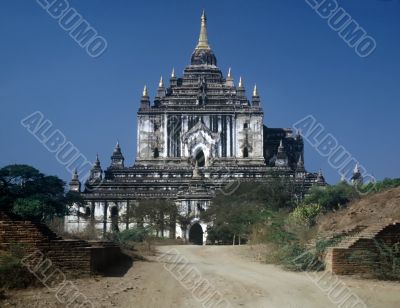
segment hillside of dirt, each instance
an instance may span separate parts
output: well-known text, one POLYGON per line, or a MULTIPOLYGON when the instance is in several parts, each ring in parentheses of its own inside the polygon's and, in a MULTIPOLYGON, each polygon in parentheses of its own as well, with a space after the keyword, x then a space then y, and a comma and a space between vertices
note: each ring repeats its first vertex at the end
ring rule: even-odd
POLYGON ((353 229, 357 226, 369 226, 373 224, 400 221, 400 187, 399 187, 386 190, 382 192, 362 197, 362 198, 349 204, 347 207, 320 217, 317 222, 318 234, 328 234, 345 232, 353 229))

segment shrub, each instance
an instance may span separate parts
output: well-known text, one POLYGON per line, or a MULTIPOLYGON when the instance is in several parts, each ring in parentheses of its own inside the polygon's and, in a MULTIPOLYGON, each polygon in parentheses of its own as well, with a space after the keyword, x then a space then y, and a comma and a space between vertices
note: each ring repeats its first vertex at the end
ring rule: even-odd
MULTIPOLYGON (((323 259, 327 248, 340 240, 338 237, 327 239, 323 238, 319 238, 311 245, 302 239, 298 232, 289 231, 288 226, 288 221, 294 219, 285 219, 284 213, 277 213, 270 218, 270 223, 264 227, 266 234, 265 241, 273 245, 273 249, 270 250, 266 256, 266 262, 271 263, 278 264, 291 271, 318 271, 324 269, 323 259)), ((295 217, 300 217, 301 222, 305 222, 315 221, 315 217, 319 214, 321 207, 318 205, 302 205, 289 215, 295 217)))
POLYGON ((134 243, 143 242, 148 242, 152 236, 154 229, 149 226, 145 227, 136 227, 125 230, 121 232, 115 232, 106 234, 106 238, 115 242, 124 248, 130 249, 134 249, 134 243))
POLYGON ((331 186, 321 187, 316 186, 311 188, 303 203, 306 204, 320 204, 324 211, 330 211, 335 210, 355 199, 359 198, 359 195, 354 186, 349 185, 343 182, 331 186))
POLYGON ((306 204, 300 205, 294 209, 294 210, 289 216, 289 220, 290 220, 296 224, 305 226, 310 227, 314 225, 315 225, 317 216, 321 213, 322 208, 319 204, 313 203, 309 204, 306 204))
POLYGON ((0 251, 0 288, 8 289, 11 288, 25 288, 32 284, 36 281, 34 276, 21 264, 21 260, 25 254, 25 250, 22 246, 18 245, 11 245, 8 251, 0 251))
POLYGON ((38 200, 37 200, 33 198, 18 198, 14 203, 13 209, 13 213, 30 219, 34 219, 38 217, 41 217, 44 210, 44 204, 38 200))
POLYGON ((378 251, 378 261, 375 270, 378 277, 391 280, 400 280, 400 241, 390 246, 383 242, 375 241, 376 246, 378 251))
POLYGON ((393 245, 389 245, 381 241, 375 240, 375 251, 366 251, 364 250, 356 251, 350 256, 350 260, 354 262, 354 261, 370 269, 372 274, 377 278, 388 280, 400 280, 400 242, 394 243, 393 245))
POLYGON ((272 255, 268 256, 269 260, 273 263, 282 265, 285 269, 293 271, 320 271, 325 269, 324 260, 326 249, 341 240, 337 237, 337 238, 327 239, 321 238, 317 239, 313 246, 308 247, 302 244, 298 241, 293 241, 280 246, 277 246, 272 255))
POLYGON ((118 239, 123 242, 131 241, 132 242, 143 242, 150 234, 150 228, 142 227, 137 227, 129 229, 123 231, 118 234, 118 239))
POLYGON ((374 193, 383 191, 387 189, 394 188, 400 186, 400 178, 391 179, 389 178, 385 178, 384 180, 375 182, 376 183, 371 182, 360 187, 361 192, 374 193))

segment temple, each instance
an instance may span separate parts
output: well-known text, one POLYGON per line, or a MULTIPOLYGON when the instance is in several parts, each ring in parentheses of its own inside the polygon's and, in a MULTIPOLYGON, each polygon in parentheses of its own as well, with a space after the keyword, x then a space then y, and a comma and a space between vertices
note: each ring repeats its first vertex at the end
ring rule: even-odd
POLYGON ((146 85, 143 91, 137 116, 137 148, 136 159, 133 166, 126 166, 119 142, 117 143, 111 157, 111 165, 103 172, 98 156, 89 177, 81 192, 81 184, 76 173, 70 183, 70 191, 80 191, 87 205, 84 209, 77 208, 78 215, 70 216, 67 223, 69 229, 76 228, 91 222, 104 232, 110 231, 114 227, 127 228, 140 222, 136 218, 126 214, 142 200, 169 200, 176 205, 180 213, 191 218, 187 225, 180 224, 171 218, 171 225, 164 235, 172 238, 179 237, 198 243, 205 243, 207 235, 207 226, 200 219, 200 212, 207 210, 213 197, 218 190, 226 194, 231 194, 242 181, 258 181, 266 184, 275 178, 285 179, 294 185, 293 194, 300 199, 312 185, 326 185, 321 172, 311 173, 306 171, 304 165, 304 146, 302 136, 288 128, 270 128, 264 125, 261 100, 256 85, 248 96, 241 76, 236 85, 230 68, 225 78, 217 64, 217 59, 209 43, 208 39, 205 13, 203 11, 198 42, 191 56, 190 64, 185 68, 181 77, 176 76, 174 69, 166 86, 161 76, 155 96, 151 101, 146 85))

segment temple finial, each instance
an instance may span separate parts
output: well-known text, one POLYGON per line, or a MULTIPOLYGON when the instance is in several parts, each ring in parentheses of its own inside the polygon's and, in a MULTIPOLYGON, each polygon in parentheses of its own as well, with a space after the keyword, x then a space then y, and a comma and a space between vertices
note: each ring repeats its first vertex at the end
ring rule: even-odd
POLYGON ((229 66, 227 78, 230 78, 228 79, 232 78, 231 73, 231 69, 229 66))
POLYGON ((100 161, 98 153, 96 155, 96 160, 94 164, 94 166, 95 166, 99 167, 100 165, 100 161))
POLYGON ((162 75, 160 78, 159 85, 160 88, 164 87, 163 79, 162 75))
POLYGON ((299 158, 297 165, 298 163, 298 166, 304 166, 304 163, 302 155, 300 155, 299 158))
POLYGON ((253 91, 253 97, 254 97, 258 96, 257 85, 255 85, 253 91))
POLYGON ((210 47, 208 43, 207 29, 206 24, 206 17, 204 9, 201 18, 201 26, 198 44, 197 43, 196 49, 210 49, 210 47))
POLYGON ((357 161, 354 170, 353 168, 353 173, 359 173, 360 171, 359 164, 357 161))
POLYGON ((75 168, 74 171, 72 179, 77 180, 78 180, 79 177, 78 176, 77 168, 75 168))
POLYGON ((174 68, 172 69, 171 78, 175 78, 176 77, 175 74, 175 69, 174 68))
POLYGON ((148 96, 147 86, 145 84, 143 91, 143 96, 148 96))
POLYGON ((241 89, 243 87, 243 83, 242 78, 241 76, 239 79, 239 83, 238 85, 241 89))

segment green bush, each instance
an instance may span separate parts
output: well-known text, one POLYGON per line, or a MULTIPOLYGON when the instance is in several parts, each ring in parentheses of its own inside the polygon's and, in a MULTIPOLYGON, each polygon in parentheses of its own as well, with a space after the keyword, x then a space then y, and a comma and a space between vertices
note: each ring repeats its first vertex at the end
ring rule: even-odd
POLYGON ((123 242, 131 241, 132 242, 142 242, 148 237, 150 233, 150 229, 145 227, 136 227, 134 228, 128 229, 121 232, 118 235, 119 240, 123 242))
POLYGON ((18 245, 11 245, 8 251, 0 251, 0 288, 6 289, 15 288, 25 288, 35 283, 36 281, 35 277, 21 264, 21 260, 25 254, 25 250, 22 246, 18 245))
POLYGON ((15 199, 14 205, 12 211, 16 214, 26 218, 33 219, 38 218, 36 217, 41 217, 43 212, 45 211, 45 205, 41 201, 34 198, 28 197, 30 198, 20 198, 16 200, 15 199))
POLYGON ((339 183, 331 186, 321 187, 316 186, 311 188, 308 193, 304 200, 303 204, 319 204, 324 211, 330 211, 335 210, 345 205, 351 201, 359 198, 359 194, 355 188, 355 187, 344 182, 339 183))
POLYGON ((373 274, 376 278, 388 280, 400 280, 400 242, 395 243, 391 245, 386 244, 382 241, 375 240, 375 251, 369 251, 361 250, 353 252, 349 259, 371 269, 371 274, 373 274))
POLYGON ((296 242, 285 245, 281 247, 280 252, 280 264, 286 269, 294 271, 305 271, 318 270, 322 269, 323 265, 319 260, 314 250, 306 250, 304 246, 296 242))
POLYGON ((133 249, 134 247, 134 243, 148 241, 152 235, 154 230, 150 227, 135 227, 123 231, 121 232, 115 232, 107 234, 106 236, 108 239, 113 241, 119 244, 121 247, 129 249, 133 249))
POLYGON ((300 205, 294 209, 294 210, 289 216, 289 220, 290 220, 296 224, 305 226, 310 227, 314 225, 315 225, 317 217, 321 213, 322 207, 318 204, 312 203, 310 204, 304 204, 300 205))
POLYGON ((312 247, 307 247, 296 240, 281 245, 277 245, 272 254, 266 257, 268 262, 282 265, 285 269, 293 271, 317 271, 324 270, 325 267, 323 259, 327 248, 341 240, 337 236, 336 238, 328 239, 318 238, 312 247))
POLYGON ((387 189, 394 188, 400 186, 400 178, 391 179, 389 178, 385 178, 384 180, 375 182, 375 183, 370 182, 370 183, 363 185, 359 188, 361 192, 366 193, 374 193, 383 191, 387 189))
MULTIPOLYGON (((340 241, 340 237, 328 238, 330 239, 321 238, 317 238, 313 245, 303 239, 299 233, 288 230, 288 221, 290 220, 286 213, 276 213, 270 217, 270 221, 268 225, 264 226, 266 233, 265 239, 266 243, 271 244, 273 247, 266 256, 266 262, 281 265, 287 270, 296 271, 318 271, 324 269, 323 259, 327 248, 340 241)), ((307 218, 307 222, 316 217, 320 210, 320 206, 316 205, 303 205, 296 211, 304 223, 305 220, 303 215, 307 218)))

